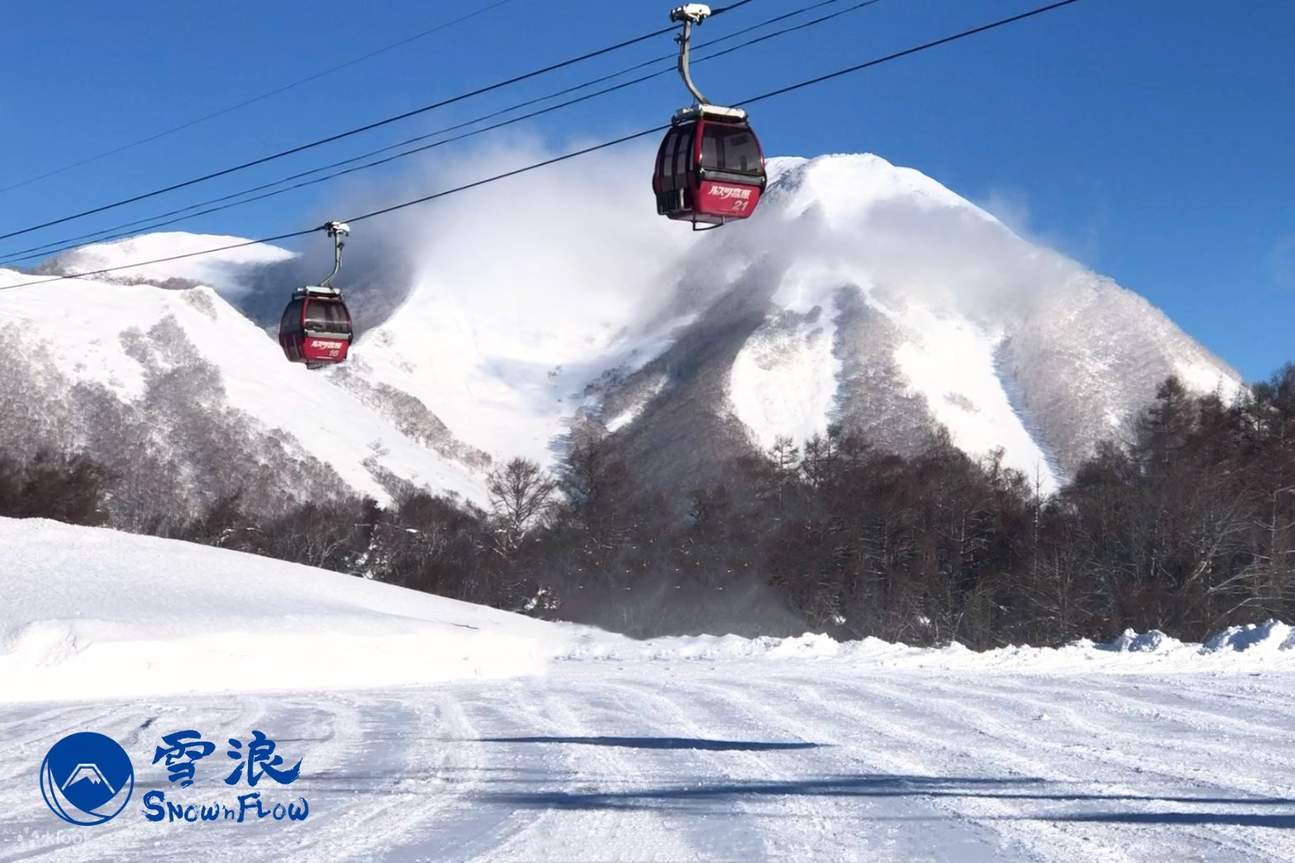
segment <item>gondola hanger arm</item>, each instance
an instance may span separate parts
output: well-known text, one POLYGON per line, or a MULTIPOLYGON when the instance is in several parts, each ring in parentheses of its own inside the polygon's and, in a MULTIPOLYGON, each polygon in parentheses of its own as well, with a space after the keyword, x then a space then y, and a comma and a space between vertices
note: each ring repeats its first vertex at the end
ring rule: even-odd
POLYGON ((696 105, 700 106, 707 105, 708 101, 693 82, 689 67, 690 45, 692 27, 700 24, 713 13, 708 5, 697 3, 692 3, 676 7, 670 11, 670 21, 682 23, 682 31, 676 39, 680 46, 678 69, 684 84, 694 98, 696 105))
POLYGON ((340 272, 342 253, 345 243, 345 237, 351 232, 348 224, 338 221, 330 221, 320 227, 334 240, 334 267, 330 275, 319 283, 321 287, 332 288, 331 282, 340 272))

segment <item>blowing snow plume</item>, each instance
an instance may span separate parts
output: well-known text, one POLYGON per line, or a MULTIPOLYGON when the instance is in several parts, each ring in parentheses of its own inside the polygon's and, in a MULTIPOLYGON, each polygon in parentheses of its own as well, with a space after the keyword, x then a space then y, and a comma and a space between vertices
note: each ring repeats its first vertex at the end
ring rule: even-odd
POLYGON ((876 156, 827 156, 814 159, 774 159, 772 193, 778 203, 777 217, 756 224, 749 234, 736 234, 735 243, 754 251, 779 247, 789 250, 793 260, 827 264, 839 279, 854 283, 876 301, 897 306, 922 304, 938 314, 956 314, 992 327, 1026 316, 1043 296, 1065 290, 1068 279, 1085 273, 1081 266, 1049 249, 1029 244, 992 216, 916 170, 897 167, 876 156))
MULTIPOLYGON (((651 165, 651 153, 640 148, 586 157, 494 183, 357 226, 352 242, 358 244, 377 234, 409 275, 403 303, 386 321, 360 339, 357 365, 432 407, 457 435, 498 456, 524 455, 547 462, 551 440, 563 431, 587 384, 610 368, 643 361, 652 334, 643 324, 672 299, 673 273, 692 238, 657 219, 651 206, 648 174, 625 170, 627 165, 651 165)), ((483 152, 451 162, 437 161, 405 189, 446 189, 553 156, 537 147, 523 145, 483 152)), ((393 197, 389 190, 367 192, 360 206, 393 197)))
MULTIPOLYGON (((412 274, 411 306, 430 306, 483 323, 477 327, 483 350, 559 362, 581 362, 633 329, 662 298, 667 277, 691 238, 659 220, 650 206, 649 176, 625 167, 651 164, 651 152, 637 148, 612 153, 598 153, 507 179, 394 214, 387 220, 369 223, 382 232, 385 243, 398 250, 412 274)), ((485 151, 453 162, 429 164, 417 188, 446 189, 555 156, 535 145, 485 151)))

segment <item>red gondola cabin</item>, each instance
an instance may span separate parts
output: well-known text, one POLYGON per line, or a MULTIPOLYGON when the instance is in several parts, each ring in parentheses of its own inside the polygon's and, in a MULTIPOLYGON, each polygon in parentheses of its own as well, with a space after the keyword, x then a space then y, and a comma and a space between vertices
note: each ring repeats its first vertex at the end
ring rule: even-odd
POLYGON ((346 359, 352 335, 352 323, 350 314, 338 290, 329 287, 311 286, 297 291, 285 309, 280 324, 279 341, 289 361, 305 363, 309 369, 342 362, 346 359))
POLYGON ((658 152, 653 185, 659 214, 675 219, 719 226, 731 220, 748 218, 754 213, 766 185, 765 163, 758 140, 743 110, 709 105, 703 105, 681 110, 675 116, 658 152))

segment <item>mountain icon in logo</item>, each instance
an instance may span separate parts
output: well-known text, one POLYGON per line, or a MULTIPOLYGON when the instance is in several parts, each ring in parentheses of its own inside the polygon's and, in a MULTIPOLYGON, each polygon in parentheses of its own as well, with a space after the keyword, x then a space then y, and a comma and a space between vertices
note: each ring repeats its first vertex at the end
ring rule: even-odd
POLYGON ((70 786, 80 782, 87 781, 93 784, 104 784, 110 792, 116 793, 97 765, 93 764, 78 764, 74 771, 62 785, 62 790, 66 792, 70 786))
POLYGON ((112 739, 94 732, 78 732, 62 738, 49 750, 41 767, 40 782, 42 794, 51 811, 64 820, 77 825, 93 825, 109 821, 124 809, 133 791, 134 779, 133 767, 125 750, 112 739))

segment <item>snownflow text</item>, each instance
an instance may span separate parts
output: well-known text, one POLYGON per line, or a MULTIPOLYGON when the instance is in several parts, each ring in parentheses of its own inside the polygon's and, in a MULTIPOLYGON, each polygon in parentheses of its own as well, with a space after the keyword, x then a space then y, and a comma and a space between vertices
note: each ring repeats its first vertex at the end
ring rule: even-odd
POLYGON ((288 803, 264 801, 259 791, 238 795, 236 804, 232 806, 218 802, 204 803, 177 803, 167 800, 164 791, 152 790, 143 796, 144 817, 151 822, 187 822, 191 823, 225 821, 240 823, 259 821, 268 818, 274 821, 305 821, 309 813, 309 802, 303 797, 288 803))

